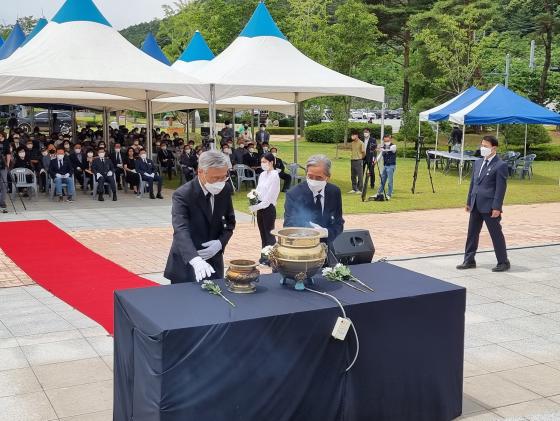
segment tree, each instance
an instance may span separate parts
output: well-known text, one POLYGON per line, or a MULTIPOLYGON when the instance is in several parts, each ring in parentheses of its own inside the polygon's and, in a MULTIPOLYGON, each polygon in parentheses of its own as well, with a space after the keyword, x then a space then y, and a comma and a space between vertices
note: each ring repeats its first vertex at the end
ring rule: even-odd
MULTIPOLYGON (((147 22, 142 23, 128 27, 120 31, 121 35, 122 35, 130 42, 137 47, 140 48, 148 33, 152 32, 153 34, 157 34, 161 25, 165 24, 165 20, 154 19, 153 21, 147 22)), ((160 44, 162 47, 166 45, 165 41, 164 43, 160 44)))

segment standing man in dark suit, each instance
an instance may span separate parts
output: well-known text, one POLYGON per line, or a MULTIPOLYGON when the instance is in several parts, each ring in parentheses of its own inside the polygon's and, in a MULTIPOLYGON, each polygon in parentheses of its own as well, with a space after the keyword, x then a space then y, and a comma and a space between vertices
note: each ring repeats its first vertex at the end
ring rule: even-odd
POLYGON ((376 179, 375 174, 375 167, 377 155, 377 140, 372 136, 369 128, 365 128, 363 134, 366 151, 366 154, 363 161, 363 171, 367 170, 369 172, 370 180, 370 186, 373 192, 375 188, 375 183, 376 179))
POLYGON ((226 246, 233 233, 236 224, 234 208, 232 202, 232 189, 230 184, 226 183, 228 176, 228 168, 227 157, 219 151, 208 151, 201 154, 196 177, 176 190, 172 199, 172 224, 174 229, 173 240, 164 275, 171 283, 198 282, 204 279, 218 279, 223 278, 224 272, 223 254, 226 246))
POLYGON ((291 185, 292 179, 291 174, 285 173, 285 165, 282 159, 278 157, 278 150, 276 147, 272 147, 270 150, 273 155, 275 159, 274 164, 274 168, 279 171, 279 176, 283 181, 283 185, 282 192, 287 192, 291 185))
POLYGON ((290 189, 286 195, 284 227, 310 227, 320 230, 329 245, 343 232, 344 220, 342 214, 342 199, 340 189, 333 184, 328 183, 331 173, 331 161, 324 155, 314 155, 309 158, 306 164, 307 172, 307 180, 290 189))
POLYGON ((113 201, 117 201, 117 190, 114 173, 115 173, 115 168, 110 158, 106 157, 106 153, 104 148, 98 148, 97 157, 92 163, 92 170, 96 179, 98 184, 97 191, 99 201, 104 201, 104 183, 108 183, 113 194, 113 201))
POLYGON ((139 158, 136 162, 136 170, 140 175, 143 181, 147 183, 149 187, 150 199, 164 199, 161 193, 162 187, 162 178, 157 172, 156 168, 152 160, 147 158, 147 152, 143 149, 140 150, 139 158), (154 192, 153 187, 154 182, 158 183, 157 184, 157 196, 154 196, 154 192))
POLYGON ((470 213, 469 224, 465 252, 464 262, 456 267, 459 269, 470 269, 476 267, 475 257, 478 247, 480 231, 484 222, 490 234, 497 260, 497 266, 492 269, 493 272, 502 272, 510 269, 510 263, 508 259, 505 239, 502 231, 501 220, 502 208, 507 186, 508 168, 507 163, 501 160, 496 154, 498 140, 493 136, 484 136, 481 145, 481 154, 484 159, 475 161, 465 210, 470 213))
POLYGON ((256 140, 258 145, 262 145, 264 143, 269 143, 270 141, 270 134, 266 129, 266 124, 260 124, 260 128, 256 135, 256 140))
MULTIPOLYGON (((115 173, 117 184, 118 191, 122 189, 121 179, 123 179, 125 174, 124 167, 124 161, 126 158, 125 154, 122 152, 121 143, 115 143, 114 150, 109 156, 111 160, 115 167, 115 173)), ((124 185, 124 179, 123 182, 124 185)))

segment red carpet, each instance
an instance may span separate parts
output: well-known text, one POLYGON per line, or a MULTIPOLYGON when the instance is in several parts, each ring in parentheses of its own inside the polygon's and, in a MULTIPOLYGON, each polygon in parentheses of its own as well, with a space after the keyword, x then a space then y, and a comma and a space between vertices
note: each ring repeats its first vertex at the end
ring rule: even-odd
POLYGON ((34 281, 68 304, 102 325, 109 333, 113 334, 113 294, 115 290, 153 286, 159 285, 134 274, 90 250, 47 220, 39 221, 10 222, 0 223, 0 246, 6 255, 11 259, 34 281))

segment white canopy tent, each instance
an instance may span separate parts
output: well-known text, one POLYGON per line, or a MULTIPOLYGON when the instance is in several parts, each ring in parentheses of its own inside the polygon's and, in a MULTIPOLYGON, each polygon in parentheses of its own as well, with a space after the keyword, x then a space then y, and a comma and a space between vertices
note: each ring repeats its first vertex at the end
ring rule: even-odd
MULTIPOLYGON (((111 94, 144 101, 147 114, 152 113, 151 100, 160 97, 182 95, 204 98, 210 88, 197 79, 174 70, 144 53, 131 44, 114 29, 96 7, 92 0, 67 0, 50 22, 32 39, 8 58, 0 62, 0 94, 30 89, 53 90, 81 90, 111 94)), ((151 148, 151 127, 148 127, 148 147, 151 148)))
MULTIPOLYGON (((236 40, 210 63, 194 75, 210 84, 210 104, 219 99, 240 95, 254 95, 294 102, 296 119, 299 114, 297 102, 320 96, 346 95, 384 102, 384 87, 377 86, 346 76, 328 68, 310 59, 293 46, 280 31, 263 2, 260 2, 249 22, 236 40)), ((294 159, 297 163, 297 124, 295 124, 294 159)), ((211 125, 215 123, 214 111, 211 106, 211 125)))

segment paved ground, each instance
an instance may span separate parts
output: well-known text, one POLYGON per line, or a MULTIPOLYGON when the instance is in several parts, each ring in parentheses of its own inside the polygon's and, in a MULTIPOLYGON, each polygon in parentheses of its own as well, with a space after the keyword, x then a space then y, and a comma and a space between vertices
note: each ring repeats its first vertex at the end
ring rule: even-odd
MULTIPOLYGON (((534 247, 540 244, 560 243, 560 204, 508 207, 504 224, 509 246, 533 246, 511 251, 512 271, 505 274, 493 274, 490 270, 494 263, 493 253, 481 253, 478 258, 479 268, 468 272, 458 272, 453 268, 461 256, 443 256, 393 262, 401 266, 467 287, 466 339, 465 344, 464 420, 479 421, 504 419, 519 420, 560 420, 560 246, 534 247)), ((99 325, 36 285, 21 285, 32 282, 6 256, 0 255, 0 286, 20 285, 0 290, 0 421, 62 420, 67 421, 111 421, 112 391, 112 340, 99 325)), ((162 281, 161 273, 170 244, 169 202, 131 199, 123 196, 123 201, 99 203, 89 200, 72 204, 38 205, 25 214, 0 216, 0 220, 48 218, 94 250, 135 272, 157 281, 162 281)), ((467 215, 459 209, 394 214, 347 216, 347 228, 367 228, 372 231, 377 250, 376 258, 447 253, 462 250, 467 215)), ((257 231, 249 222, 241 222, 227 252, 226 259, 250 255, 257 258, 260 247, 257 231)), ((488 247, 489 241, 485 233, 481 246, 488 247)))

